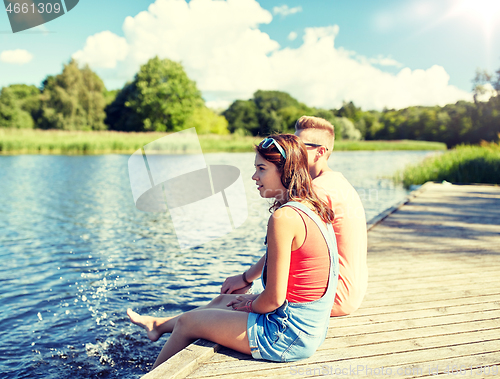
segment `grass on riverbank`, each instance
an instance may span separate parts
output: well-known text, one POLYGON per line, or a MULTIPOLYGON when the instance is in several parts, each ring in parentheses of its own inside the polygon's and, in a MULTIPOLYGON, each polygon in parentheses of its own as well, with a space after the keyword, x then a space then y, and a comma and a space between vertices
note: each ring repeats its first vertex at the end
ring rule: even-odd
MULTIPOLYGON (((95 131, 91 132, 29 129, 0 129, 0 154, 4 155, 27 154, 108 154, 112 153, 121 154, 131 154, 145 145, 159 138, 164 137, 168 133, 145 133, 105 131, 95 131)), ((404 141, 335 141, 335 151, 346 150, 446 150, 446 145, 437 142, 413 141, 402 140, 404 141)), ((200 144, 204 153, 213 152, 252 152, 254 145, 260 141, 263 137, 246 137, 231 135, 199 135, 200 144)))
POLYGON ((374 150, 446 150, 447 148, 445 144, 440 142, 408 140, 396 140, 388 141, 384 140, 366 141, 357 141, 341 140, 339 141, 335 141, 334 150, 337 151, 374 150))
POLYGON ((402 183, 407 189, 412 185, 419 185, 429 181, 445 181, 453 183, 473 183, 500 184, 500 145, 493 143, 484 143, 480 146, 475 146, 461 145, 450 151, 440 155, 431 157, 426 159, 419 164, 407 166, 403 171, 396 173, 394 180, 402 183))

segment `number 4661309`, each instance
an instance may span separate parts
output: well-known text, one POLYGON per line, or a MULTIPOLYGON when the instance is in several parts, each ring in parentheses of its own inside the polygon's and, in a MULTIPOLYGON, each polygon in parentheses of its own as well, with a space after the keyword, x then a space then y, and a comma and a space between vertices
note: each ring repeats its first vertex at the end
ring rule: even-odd
POLYGON ((36 5, 33 3, 30 4, 26 3, 9 3, 6 9, 7 13, 25 13, 23 14, 32 13, 60 13, 61 7, 59 3, 52 4, 50 3, 39 3, 36 5))

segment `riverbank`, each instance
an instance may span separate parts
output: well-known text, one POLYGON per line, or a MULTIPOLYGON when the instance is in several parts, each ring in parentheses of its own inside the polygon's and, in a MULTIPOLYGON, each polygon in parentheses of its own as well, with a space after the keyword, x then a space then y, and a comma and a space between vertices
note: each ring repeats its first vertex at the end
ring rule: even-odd
POLYGON ((484 142, 481 146, 475 146, 461 145, 443 154, 430 157, 415 165, 409 165, 402 171, 396 173, 394 178, 395 182, 402 182, 406 189, 413 185, 417 185, 422 184, 428 181, 440 182, 445 181, 452 183, 470 183, 493 184, 500 184, 500 144, 484 142))
MULTIPOLYGON (((153 132, 147 133, 104 131, 72 131, 25 129, 0 129, 0 155, 38 154, 58 154, 71 155, 94 154, 131 154, 145 145, 159 138, 164 137, 168 133, 157 133, 153 132)), ((436 142, 402 140, 398 141, 341 141, 335 141, 335 151, 365 150, 446 150, 446 146, 442 143, 436 142)), ((199 135, 200 144, 204 153, 217 152, 252 152, 255 144, 260 142, 263 137, 255 137, 228 135, 208 135, 199 135)))

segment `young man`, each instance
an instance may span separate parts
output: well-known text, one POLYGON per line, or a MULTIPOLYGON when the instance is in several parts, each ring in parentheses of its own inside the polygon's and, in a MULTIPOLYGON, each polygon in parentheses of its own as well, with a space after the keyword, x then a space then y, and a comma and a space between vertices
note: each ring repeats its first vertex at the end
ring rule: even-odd
MULTIPOLYGON (((297 122, 295 134, 304 142, 308 150, 309 170, 317 194, 328 203, 335 213, 335 218, 333 226, 336 236, 339 255, 340 270, 337 291, 334 304, 330 316, 341 316, 350 314, 356 310, 360 305, 366 292, 368 275, 366 262, 367 252, 367 237, 365 212, 358 194, 341 173, 329 169, 327 161, 333 150, 334 142, 334 127, 326 120, 315 117, 302 116, 297 122)), ((245 276, 241 274, 227 278, 222 286, 221 293, 226 294, 247 292, 252 281, 260 277, 265 258, 263 256, 258 262, 245 272, 245 276)))
POLYGON ((321 118, 303 116, 297 121, 295 134, 307 145, 309 156, 309 171, 318 195, 326 201, 336 214, 333 226, 336 236, 339 255, 340 270, 339 279, 335 301, 330 316, 340 316, 352 313, 360 306, 367 289, 368 274, 366 261, 367 255, 367 242, 366 221, 364 209, 358 194, 352 186, 340 172, 332 171, 328 166, 327 161, 333 149, 334 143, 334 130, 332 124, 321 118))

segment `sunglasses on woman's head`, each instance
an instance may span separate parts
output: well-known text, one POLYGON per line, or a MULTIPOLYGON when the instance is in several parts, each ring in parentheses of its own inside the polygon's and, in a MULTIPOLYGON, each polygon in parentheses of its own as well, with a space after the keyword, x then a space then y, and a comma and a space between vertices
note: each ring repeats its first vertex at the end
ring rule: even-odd
POLYGON ((326 146, 318 144, 310 143, 304 143, 304 145, 312 147, 325 147, 325 148, 328 152, 328 148, 326 146))
POLYGON ((261 147, 265 149, 266 149, 273 145, 274 144, 277 148, 283 157, 285 159, 286 159, 286 155, 283 149, 273 138, 267 137, 261 143, 261 147))

